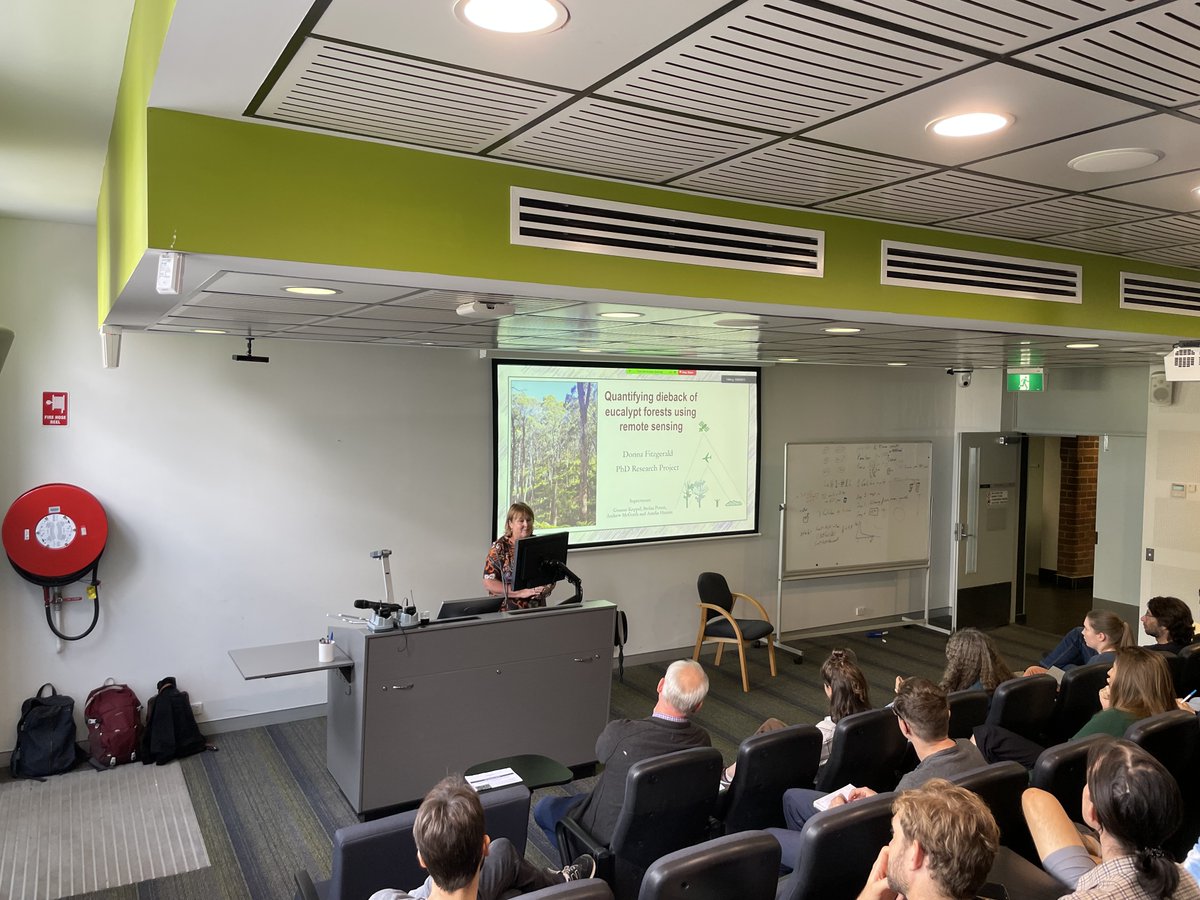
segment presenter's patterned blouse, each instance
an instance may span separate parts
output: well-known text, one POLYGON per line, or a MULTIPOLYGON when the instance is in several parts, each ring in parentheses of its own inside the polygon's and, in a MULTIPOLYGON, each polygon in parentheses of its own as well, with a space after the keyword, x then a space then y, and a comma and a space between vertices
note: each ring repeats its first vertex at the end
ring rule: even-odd
MULTIPOLYGON (((515 548, 510 538, 502 536, 492 544, 488 553, 483 574, 484 579, 495 579, 501 581, 511 589, 513 575, 512 566, 515 548)), ((507 597, 501 610, 544 606, 546 597, 550 592, 553 586, 546 586, 538 595, 530 597, 507 597)))

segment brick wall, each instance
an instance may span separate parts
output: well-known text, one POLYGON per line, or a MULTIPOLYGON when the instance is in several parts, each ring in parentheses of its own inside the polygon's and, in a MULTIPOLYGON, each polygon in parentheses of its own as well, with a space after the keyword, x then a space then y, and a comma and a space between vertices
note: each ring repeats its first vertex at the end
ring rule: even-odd
POLYGON ((1092 577, 1094 568, 1097 482, 1099 447, 1099 436, 1081 436, 1071 438, 1065 437, 1060 440, 1061 481, 1060 487, 1057 574, 1061 578, 1075 579, 1092 577))

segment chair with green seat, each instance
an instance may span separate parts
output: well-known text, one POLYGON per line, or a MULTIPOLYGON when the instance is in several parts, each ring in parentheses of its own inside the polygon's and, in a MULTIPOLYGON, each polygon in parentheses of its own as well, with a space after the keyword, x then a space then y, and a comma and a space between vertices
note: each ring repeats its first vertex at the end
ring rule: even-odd
POLYGON ((726 644, 736 644, 739 653, 743 690, 748 693, 749 685, 745 653, 745 643, 767 639, 771 677, 777 676, 773 640, 774 628, 763 605, 749 595, 731 591, 724 576, 713 572, 704 572, 698 577, 697 588, 700 600, 701 619, 693 659, 699 661, 702 644, 714 640, 718 645, 714 663, 719 667, 726 644), (736 618, 733 614, 733 606, 738 599, 745 600, 756 608, 762 618, 736 618))

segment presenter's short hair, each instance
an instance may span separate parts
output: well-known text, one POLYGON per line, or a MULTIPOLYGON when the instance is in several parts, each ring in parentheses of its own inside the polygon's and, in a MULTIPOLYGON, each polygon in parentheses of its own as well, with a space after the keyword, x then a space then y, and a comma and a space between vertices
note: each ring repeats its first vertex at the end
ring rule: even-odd
POLYGON ((938 685, 923 677, 910 677, 903 681, 895 697, 893 709, 897 716, 902 719, 916 736, 926 741, 946 740, 948 733, 950 712, 947 693, 938 685))
POLYGON ((527 518, 532 525, 535 521, 535 515, 532 509, 528 504, 519 501, 513 503, 510 507, 505 518, 504 537, 511 537, 512 533, 511 522, 518 517, 527 518))
POLYGON ((668 668, 664 679, 663 698, 672 706, 685 715, 690 715, 697 710, 705 699, 709 686, 709 680, 702 667, 695 660, 679 660, 672 663, 668 668))
POLYGON ((485 830, 483 809, 477 793, 459 776, 451 776, 442 780, 429 791, 419 808, 413 827, 413 837, 422 861, 436 885, 443 891, 450 892, 460 890, 470 884, 481 866, 485 830))
POLYGON ((916 841, 924 851, 932 876, 946 896, 954 898, 973 898, 984 883, 998 851, 1000 835, 995 819, 984 802, 972 792, 943 779, 931 779, 919 788, 902 792, 893 803, 892 811, 908 841, 916 841))

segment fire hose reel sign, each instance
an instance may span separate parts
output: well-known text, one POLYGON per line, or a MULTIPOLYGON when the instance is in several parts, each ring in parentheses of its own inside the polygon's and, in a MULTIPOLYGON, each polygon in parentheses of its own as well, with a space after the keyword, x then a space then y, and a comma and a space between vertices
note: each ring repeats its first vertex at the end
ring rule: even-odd
POLYGON ((47 426, 68 426, 68 393, 61 391, 47 391, 42 393, 42 425, 47 426))

